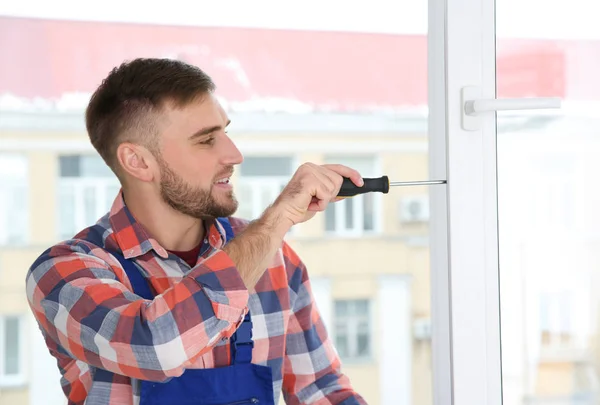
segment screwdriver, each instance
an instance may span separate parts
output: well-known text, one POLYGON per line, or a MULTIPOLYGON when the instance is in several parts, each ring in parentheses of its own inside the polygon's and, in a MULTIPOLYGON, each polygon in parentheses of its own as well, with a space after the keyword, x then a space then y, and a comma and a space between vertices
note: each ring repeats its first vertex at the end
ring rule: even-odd
POLYGON ((338 197, 352 197, 356 195, 374 192, 380 192, 386 194, 389 192, 390 187, 401 186, 414 186, 423 185, 446 184, 446 180, 411 181, 401 182, 390 182, 388 176, 384 176, 377 178, 363 178, 364 184, 361 188, 357 186, 348 178, 344 178, 342 185, 338 194, 338 197))

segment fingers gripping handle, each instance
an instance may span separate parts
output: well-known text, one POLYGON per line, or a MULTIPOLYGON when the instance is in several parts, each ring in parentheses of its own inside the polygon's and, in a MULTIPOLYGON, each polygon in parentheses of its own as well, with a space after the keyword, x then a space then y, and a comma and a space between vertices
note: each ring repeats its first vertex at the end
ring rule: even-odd
POLYGON ((342 185, 338 194, 339 197, 351 197, 359 194, 363 194, 373 192, 380 192, 386 194, 389 192, 390 185, 388 176, 384 176, 377 178, 363 178, 365 184, 361 187, 356 186, 349 178, 344 178, 342 185))

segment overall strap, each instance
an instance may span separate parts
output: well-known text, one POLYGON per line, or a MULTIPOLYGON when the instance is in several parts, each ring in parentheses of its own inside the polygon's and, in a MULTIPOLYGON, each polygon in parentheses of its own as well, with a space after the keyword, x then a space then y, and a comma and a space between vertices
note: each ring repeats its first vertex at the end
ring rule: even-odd
POLYGON ((231 350, 232 364, 238 364, 251 363, 254 344, 252 337, 252 323, 250 313, 248 312, 243 321, 231 338, 231 350))
MULTIPOLYGON (((254 345, 252 337, 252 322, 250 313, 248 312, 243 321, 231 338, 231 352, 232 364, 239 364, 250 363, 252 359, 252 352, 254 345)), ((234 233, 228 218, 217 218, 217 219, 224 229, 226 234, 226 242, 229 242, 234 237, 234 233)))
POLYGON ((226 235, 226 242, 229 242, 234 237, 234 233, 231 225, 228 219, 229 218, 221 217, 216 220, 221 224, 225 231, 226 235))
POLYGON ((110 253, 120 262, 130 281, 131 282, 134 293, 140 296, 145 299, 150 300, 154 299, 154 295, 151 290, 148 282, 142 275, 140 271, 136 266, 132 260, 128 260, 120 253, 115 252, 111 251, 110 253))

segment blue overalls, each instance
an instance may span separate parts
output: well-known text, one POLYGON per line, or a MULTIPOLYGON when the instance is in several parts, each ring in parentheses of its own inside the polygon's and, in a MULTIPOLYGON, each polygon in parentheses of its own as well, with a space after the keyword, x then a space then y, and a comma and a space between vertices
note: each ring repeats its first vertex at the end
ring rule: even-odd
MULTIPOLYGON (((188 369, 179 377, 172 378, 165 382, 141 381, 140 405, 244 405, 248 404, 269 405, 274 405, 272 372, 270 367, 251 364, 253 346, 252 335, 252 322, 249 312, 242 323, 231 338, 232 365, 226 367, 207 369, 188 369)), ((111 252, 121 263, 132 284, 134 293, 146 299, 152 300, 154 296, 147 282, 132 261, 125 259, 122 255, 111 252)), ((218 218, 225 230, 227 243, 233 236, 233 232, 231 226, 226 218, 218 218)))

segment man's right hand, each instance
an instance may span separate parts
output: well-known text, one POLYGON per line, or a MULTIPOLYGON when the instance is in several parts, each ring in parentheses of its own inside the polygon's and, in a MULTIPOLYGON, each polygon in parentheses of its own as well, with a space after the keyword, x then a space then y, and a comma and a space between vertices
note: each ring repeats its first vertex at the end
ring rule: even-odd
POLYGON ((247 288, 252 289, 261 277, 281 245, 285 235, 293 225, 304 222, 313 217, 317 212, 324 211, 330 202, 338 200, 337 195, 341 187, 344 177, 350 178, 357 186, 362 186, 362 176, 356 171, 343 165, 316 165, 309 162, 301 166, 273 204, 267 208, 261 217, 251 222, 245 230, 223 248, 236 265, 241 276, 247 288))
POLYGON ((314 217, 317 212, 325 211, 329 203, 339 200, 337 196, 341 187, 344 177, 350 178, 358 187, 363 185, 362 177, 357 171, 345 166, 336 164, 320 165, 306 163, 300 166, 290 181, 265 215, 273 215, 285 222, 288 228, 296 224, 304 222, 314 217))

